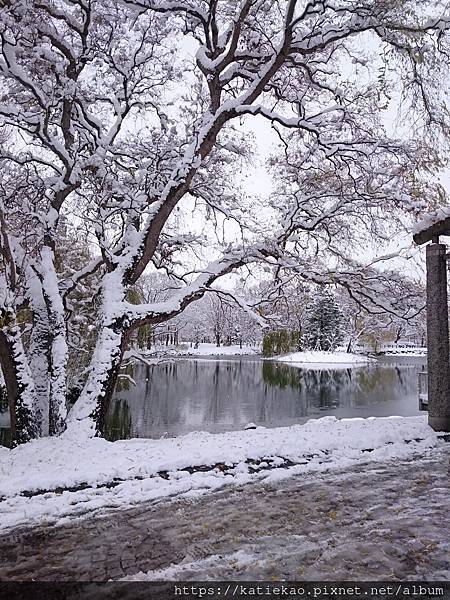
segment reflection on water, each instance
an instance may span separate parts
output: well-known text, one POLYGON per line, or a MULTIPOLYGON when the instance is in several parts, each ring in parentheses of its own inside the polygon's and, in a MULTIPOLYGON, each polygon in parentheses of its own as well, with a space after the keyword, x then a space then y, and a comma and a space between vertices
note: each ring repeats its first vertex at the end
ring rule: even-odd
POLYGON ((213 432, 240 429, 250 422, 269 427, 299 423, 311 418, 329 415, 340 417, 401 415, 406 416, 419 414, 417 395, 417 372, 421 367, 420 361, 415 365, 381 363, 363 368, 334 370, 307 370, 267 361, 185 360, 151 367, 135 366, 133 377, 137 385, 118 392, 109 414, 108 427, 108 439, 119 439, 123 437, 147 437, 174 436, 197 430, 204 430, 213 432))
POLYGON ((9 447, 11 446, 11 431, 9 427, 10 426, 6 427, 0 427, 0 446, 4 446, 9 447))
MULTIPOLYGON (((250 422, 269 427, 299 423, 311 418, 329 415, 340 417, 402 415, 406 416, 418 414, 417 375, 424 361, 413 364, 401 364, 386 360, 373 366, 355 369, 327 370, 307 370, 267 361, 249 360, 181 360, 152 367, 135 366, 133 372, 127 372, 137 382, 136 386, 122 384, 110 409, 107 421, 106 437, 111 440, 133 437, 147 437, 174 436, 197 430, 204 430, 213 432, 240 429, 250 422)), ((8 445, 10 440, 9 420, 6 398, 0 398, 0 445, 8 445)))
POLYGON ((7 397, 6 392, 6 388, 2 385, 0 385, 0 445, 7 446, 9 447, 11 443, 11 434, 9 426, 9 410, 7 397))
POLYGON ((264 362, 262 366, 262 376, 264 381, 271 385, 280 387, 282 389, 289 388, 296 389, 300 389, 301 385, 301 373, 300 369, 290 367, 272 362, 264 362))
POLYGON ((131 437, 131 419, 130 410, 127 400, 120 400, 115 401, 109 413, 109 414, 105 429, 105 437, 112 442, 120 439, 127 439, 131 437))

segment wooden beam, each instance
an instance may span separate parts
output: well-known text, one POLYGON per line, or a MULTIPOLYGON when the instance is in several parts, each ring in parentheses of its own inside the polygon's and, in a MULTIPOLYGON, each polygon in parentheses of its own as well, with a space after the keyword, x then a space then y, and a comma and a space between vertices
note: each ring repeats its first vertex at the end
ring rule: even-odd
POLYGON ((426 229, 417 233, 413 235, 413 239, 416 244, 421 245, 432 240, 435 244, 433 237, 439 239, 439 236, 450 236, 450 216, 444 219, 435 223, 426 229))

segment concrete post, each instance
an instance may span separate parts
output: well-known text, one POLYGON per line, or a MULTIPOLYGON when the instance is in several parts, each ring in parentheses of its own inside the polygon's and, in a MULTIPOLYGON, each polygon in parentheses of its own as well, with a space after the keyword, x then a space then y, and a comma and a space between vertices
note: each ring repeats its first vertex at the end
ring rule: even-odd
POLYGON ((450 365, 448 311, 447 296, 447 278, 446 245, 437 243, 432 243, 426 247, 427 287, 427 323, 428 353, 427 357, 428 369, 428 423, 436 431, 450 431, 450 365))

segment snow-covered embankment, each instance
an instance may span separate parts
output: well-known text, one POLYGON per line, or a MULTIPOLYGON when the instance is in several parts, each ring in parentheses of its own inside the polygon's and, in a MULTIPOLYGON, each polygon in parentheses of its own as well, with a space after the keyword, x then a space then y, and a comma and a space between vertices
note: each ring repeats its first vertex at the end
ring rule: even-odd
POLYGON ((81 440, 66 434, 56 438, 41 439, 11 450, 0 447, 0 528, 45 520, 55 522, 70 515, 82 515, 98 509, 123 508, 137 503, 175 495, 194 495, 230 484, 242 484, 264 478, 269 480, 348 466, 360 461, 382 461, 422 453, 443 443, 428 426, 425 417, 398 417, 338 420, 333 417, 325 417, 305 424, 271 429, 261 428, 217 434, 194 432, 179 438, 153 440, 141 439, 112 442, 97 438, 81 440), (212 466, 210 470, 192 469, 203 465, 212 466), (285 467, 266 470, 267 465, 278 465, 285 467))
POLYGON ((333 369, 365 366, 376 361, 374 359, 362 354, 356 354, 339 351, 311 351, 305 351, 292 353, 282 356, 277 356, 272 359, 278 362, 281 362, 295 366, 305 366, 311 368, 328 368, 333 369))

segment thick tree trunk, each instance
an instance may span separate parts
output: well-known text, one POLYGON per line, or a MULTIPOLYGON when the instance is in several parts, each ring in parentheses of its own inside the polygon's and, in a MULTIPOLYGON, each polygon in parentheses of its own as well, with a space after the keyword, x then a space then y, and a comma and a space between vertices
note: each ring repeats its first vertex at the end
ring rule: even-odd
POLYGON ((34 387, 26 356, 23 349, 19 327, 14 325, 4 326, 0 333, 0 362, 5 381, 9 405, 11 422, 12 442, 13 446, 27 442, 37 437, 39 433, 39 428, 36 422, 34 410, 34 387))
POLYGON ((129 333, 125 330, 124 319, 121 317, 116 319, 111 323, 103 327, 96 345, 91 365, 91 370, 82 392, 69 414, 67 420, 67 428, 71 430, 81 429, 86 434, 99 436, 104 432, 106 418, 111 400, 114 392, 122 361, 123 355, 128 344, 129 333))
POLYGON ((62 432, 65 428, 65 421, 67 413, 66 404, 67 393, 66 382, 67 347, 66 343, 65 332, 58 331, 57 335, 52 336, 51 353, 51 369, 50 384, 49 407, 49 435, 56 435, 62 432))
POLYGON ((50 384, 49 379, 49 359, 50 337, 47 310, 42 297, 42 304, 36 307, 36 299, 40 296, 34 296, 35 304, 33 307, 33 325, 30 343, 30 368, 32 373, 34 384, 34 403, 36 420, 39 430, 39 435, 46 436, 49 434, 49 415, 48 411, 49 403, 50 384))
POLYGON ((123 358, 131 334, 127 320, 123 315, 122 303, 125 296, 125 290, 123 284, 123 270, 118 268, 103 277, 103 303, 101 311, 102 321, 94 352, 91 360, 88 376, 80 396, 69 413, 67 420, 67 429, 81 435, 99 436, 103 434, 108 410, 115 388, 123 358))
POLYGON ((51 247, 46 246, 41 250, 42 268, 42 290, 48 314, 50 341, 49 354, 50 382, 48 416, 49 422, 49 435, 57 435, 64 430, 67 413, 66 404, 67 391, 66 383, 68 353, 66 325, 64 317, 64 308, 59 289, 58 278, 55 268, 54 252, 51 247))

